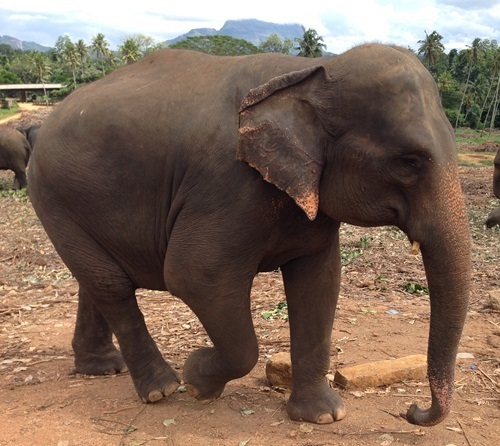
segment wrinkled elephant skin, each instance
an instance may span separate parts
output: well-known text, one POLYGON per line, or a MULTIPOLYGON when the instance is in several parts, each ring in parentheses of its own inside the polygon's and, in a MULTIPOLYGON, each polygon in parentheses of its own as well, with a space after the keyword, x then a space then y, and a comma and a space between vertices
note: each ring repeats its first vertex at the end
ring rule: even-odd
POLYGON ((470 277, 470 246, 467 217, 459 182, 454 134, 442 110, 434 81, 422 64, 408 50, 375 44, 359 46, 335 58, 313 59, 271 54, 236 57, 216 57, 188 51, 162 50, 74 92, 51 114, 40 130, 29 171, 31 200, 54 246, 79 283, 79 306, 73 344, 76 368, 84 373, 113 373, 128 367, 139 396, 148 403, 174 392, 181 380, 161 355, 149 333, 134 295, 137 288, 167 290, 184 301, 198 316, 214 346, 193 351, 183 367, 183 378, 189 393, 204 403, 219 397, 228 381, 248 374, 258 360, 258 346, 250 309, 250 290, 256 273, 281 268, 288 304, 294 389, 286 405, 291 419, 325 424, 345 417, 344 403, 324 380, 330 365, 331 333, 340 284, 339 222, 365 226, 394 225, 406 232, 410 242, 419 242, 430 289, 431 313, 427 370, 432 393, 432 405, 425 411, 413 405, 405 418, 418 425, 435 425, 449 414, 453 389, 455 357, 467 309, 470 277), (112 334, 116 335, 121 350, 112 344, 112 334))
POLYGON ((6 126, 0 126, 0 170, 12 170, 15 174, 13 189, 21 189, 27 186, 26 169, 31 152, 31 148, 24 134, 19 131, 6 126))

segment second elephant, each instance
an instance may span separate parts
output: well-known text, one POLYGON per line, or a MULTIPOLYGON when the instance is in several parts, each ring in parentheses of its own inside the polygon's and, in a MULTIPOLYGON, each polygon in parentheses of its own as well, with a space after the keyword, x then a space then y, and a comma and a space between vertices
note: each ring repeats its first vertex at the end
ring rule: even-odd
MULTIPOLYGON (((500 149, 498 149, 496 156, 494 160, 493 188, 494 193, 496 197, 500 199, 500 149)), ((491 211, 486 222, 486 227, 491 228, 496 225, 500 225, 500 207, 498 207, 491 211)))
POLYGON ((15 129, 5 126, 0 126, 0 170, 13 170, 15 174, 13 189, 21 189, 27 186, 26 169, 31 153, 31 147, 27 139, 23 133, 15 129))

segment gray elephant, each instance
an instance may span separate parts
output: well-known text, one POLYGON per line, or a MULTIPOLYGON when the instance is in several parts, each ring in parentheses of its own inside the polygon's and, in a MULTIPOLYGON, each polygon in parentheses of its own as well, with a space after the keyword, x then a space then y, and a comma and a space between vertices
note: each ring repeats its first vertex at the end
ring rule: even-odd
POLYGON ((128 368, 139 396, 146 402, 154 402, 174 392, 181 380, 161 355, 146 326, 134 294, 137 288, 167 290, 184 301, 198 315, 214 346, 193 351, 183 366, 183 378, 189 393, 204 403, 219 397, 228 381, 247 375, 257 362, 259 352, 250 309, 250 292, 255 274, 281 268, 289 311, 293 389, 286 408, 291 419, 325 424, 345 417, 343 399, 324 380, 330 365, 331 335, 340 282, 339 224, 343 222, 363 226, 396 225, 406 233, 411 243, 420 245, 430 290, 431 314, 428 354, 428 373, 432 395, 431 407, 423 410, 413 404, 406 415, 408 422, 429 426, 443 421, 451 408, 456 354, 467 310, 471 274, 469 226, 458 174, 454 133, 442 109, 434 80, 418 59, 402 48, 367 43, 334 58, 312 59, 274 54, 239 57, 216 57, 190 51, 162 50, 72 93, 47 119, 40 130, 29 171, 31 201, 54 246, 79 283, 79 305, 73 342, 76 370, 90 374, 114 373, 128 368), (116 335, 121 351, 113 345, 112 334, 116 335))
MULTIPOLYGON (((500 149, 498 149, 494 161, 493 187, 493 191, 496 197, 500 199, 500 149)), ((496 225, 500 225, 500 206, 491 211, 486 222, 486 227, 491 228, 496 225)))
POLYGON ((31 153, 31 146, 23 133, 15 129, 5 126, 0 126, 0 170, 13 170, 15 174, 13 189, 21 189, 27 187, 26 169, 31 153))

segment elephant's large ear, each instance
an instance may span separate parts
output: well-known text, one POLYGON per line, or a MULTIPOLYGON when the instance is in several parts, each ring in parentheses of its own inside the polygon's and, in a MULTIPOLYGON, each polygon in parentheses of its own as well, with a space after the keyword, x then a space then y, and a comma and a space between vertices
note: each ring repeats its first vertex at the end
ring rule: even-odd
POLYGON ((319 185, 324 163, 324 133, 321 125, 307 96, 321 67, 313 67, 274 78, 267 83, 250 91, 241 106, 237 158, 246 162, 260 172, 264 179, 287 193, 302 209, 311 221, 317 216, 319 200, 319 185))

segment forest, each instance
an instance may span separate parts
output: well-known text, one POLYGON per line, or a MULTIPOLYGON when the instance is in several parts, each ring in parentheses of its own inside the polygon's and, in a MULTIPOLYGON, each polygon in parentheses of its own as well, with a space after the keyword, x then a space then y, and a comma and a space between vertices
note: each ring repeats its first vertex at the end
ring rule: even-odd
MULTIPOLYGON (((442 37, 436 30, 416 42, 417 50, 409 49, 417 55, 435 79, 445 112, 453 127, 468 127, 474 129, 483 129, 500 127, 498 112, 500 81, 500 49, 496 40, 476 38, 462 50, 452 49, 446 54, 442 37)), ((116 51, 110 50, 110 44, 102 33, 97 33, 88 43, 81 39, 74 42, 66 35, 59 37, 50 51, 46 52, 16 50, 6 44, 0 44, 0 84, 33 83, 62 83, 64 88, 51 94, 51 100, 61 99, 78 87, 93 81, 122 66, 136 62, 150 53, 167 45, 141 34, 124 37, 116 51)), ((257 47, 247 41, 223 35, 191 37, 169 46, 169 48, 183 48, 212 54, 229 56, 267 52, 276 52, 295 55, 299 57, 320 57, 326 49, 321 36, 313 29, 304 29, 303 38, 281 40, 275 33, 257 47)))

